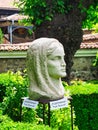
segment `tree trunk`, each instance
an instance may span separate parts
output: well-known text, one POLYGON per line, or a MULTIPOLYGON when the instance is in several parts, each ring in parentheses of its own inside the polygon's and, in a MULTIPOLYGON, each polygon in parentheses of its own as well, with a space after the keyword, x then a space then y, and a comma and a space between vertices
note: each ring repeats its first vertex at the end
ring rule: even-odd
POLYGON ((70 84, 70 76, 71 68, 73 64, 73 57, 75 53, 80 47, 80 45, 82 41, 82 34, 83 36, 81 24, 82 22, 82 16, 81 11, 78 7, 79 3, 78 0, 72 1, 70 0, 70 4, 72 7, 72 9, 66 14, 55 14, 55 15, 52 20, 52 21, 49 22, 48 20, 46 23, 46 21, 43 23, 38 27, 37 28, 35 33, 35 37, 37 38, 42 37, 50 37, 50 38, 52 37, 57 39, 63 44, 65 52, 66 56, 65 54, 65 59, 67 66, 66 70, 67 74, 67 76, 65 80, 70 84))

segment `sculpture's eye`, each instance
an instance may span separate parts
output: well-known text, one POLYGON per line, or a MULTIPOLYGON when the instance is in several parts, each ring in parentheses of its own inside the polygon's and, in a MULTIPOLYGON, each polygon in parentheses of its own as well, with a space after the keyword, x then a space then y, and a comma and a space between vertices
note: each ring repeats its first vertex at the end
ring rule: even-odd
POLYGON ((53 56, 55 57, 51 57, 48 59, 53 60, 59 60, 63 57, 59 56, 53 56))
POLYGON ((64 56, 58 55, 59 56, 54 56, 48 57, 48 60, 60 60, 64 59, 64 56))
POLYGON ((53 59, 58 60, 62 59, 62 57, 61 56, 57 56, 53 59))

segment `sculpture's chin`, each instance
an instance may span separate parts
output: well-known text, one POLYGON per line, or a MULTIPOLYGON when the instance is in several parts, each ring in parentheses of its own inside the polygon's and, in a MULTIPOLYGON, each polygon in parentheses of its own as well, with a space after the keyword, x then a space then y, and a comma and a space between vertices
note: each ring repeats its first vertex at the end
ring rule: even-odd
POLYGON ((64 73, 60 76, 63 78, 67 76, 67 75, 68 74, 64 73))

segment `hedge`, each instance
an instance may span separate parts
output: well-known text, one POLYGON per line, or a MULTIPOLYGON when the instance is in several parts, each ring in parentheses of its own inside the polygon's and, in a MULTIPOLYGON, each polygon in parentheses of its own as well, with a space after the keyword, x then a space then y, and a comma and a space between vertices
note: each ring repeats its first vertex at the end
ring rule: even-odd
POLYGON ((0 130, 56 130, 58 129, 51 128, 48 126, 43 125, 39 125, 32 123, 27 123, 19 122, 15 122, 12 120, 6 115, 0 115, 0 130))
POLYGON ((98 130, 98 81, 87 82, 83 82, 81 81, 76 84, 74 82, 74 85, 70 86, 67 87, 68 91, 69 89, 73 100, 72 101, 73 106, 75 115, 74 124, 77 126, 79 130, 98 130))

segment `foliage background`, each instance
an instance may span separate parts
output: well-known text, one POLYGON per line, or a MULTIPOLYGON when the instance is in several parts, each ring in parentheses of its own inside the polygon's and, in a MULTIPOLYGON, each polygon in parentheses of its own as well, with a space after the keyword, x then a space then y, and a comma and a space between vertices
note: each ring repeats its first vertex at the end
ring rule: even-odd
POLYGON ((28 19, 34 26, 35 38, 46 37, 53 37, 57 39, 63 44, 65 52, 66 52, 65 59, 67 65, 66 67, 67 77, 63 80, 67 81, 68 84, 70 84, 70 76, 71 68, 73 64, 73 59, 74 55, 79 48, 82 41, 82 34, 83 36, 82 27, 82 22, 86 19, 87 11, 90 6, 90 5, 95 6, 97 5, 98 1, 96 0, 56 0, 58 1, 52 0, 20 0, 20 2, 16 4, 18 4, 18 6, 24 14, 29 16, 29 19, 28 19))
MULTIPOLYGON (((71 96, 72 98, 73 111, 74 123, 74 129, 76 130, 80 129, 78 130, 98 130, 98 105, 98 81, 92 81, 84 82, 80 80, 78 80, 70 82, 73 85, 69 86, 68 87, 67 83, 63 81, 63 84, 65 88, 66 92, 66 96, 71 96)), ((6 72, 8 73, 4 73, 0 74, 0 93, 2 94, 0 102, 0 109, 2 112, 0 119, 0 122, 2 122, 2 126, 1 128, 11 127, 13 128, 14 127, 13 122, 9 123, 9 125, 3 122, 2 119, 2 114, 5 115, 7 114, 13 121, 20 121, 20 103, 21 97, 26 96, 28 96, 27 93, 28 80, 26 75, 24 76, 19 72, 14 73, 12 72, 6 72), (11 125, 12 123, 12 127, 11 125)), ((70 111, 71 113, 70 107, 70 103, 68 107, 61 110, 51 111, 51 128, 56 129, 64 129, 69 130, 71 127, 71 118, 70 111)), ((43 123, 42 110, 42 106, 38 106, 37 110, 36 111, 32 109, 27 108, 23 108, 22 113, 22 122, 24 123, 33 123, 37 125, 41 124, 43 123)), ((15 124, 16 129, 17 128, 19 127, 19 128, 23 127, 22 124, 15 124)), ((46 124, 48 124, 48 120, 46 120, 46 124)), ((30 124, 26 125, 28 126, 30 124)))

